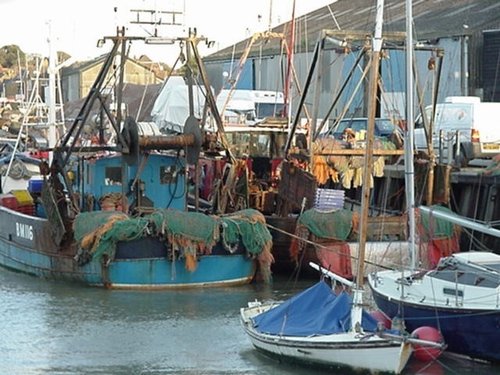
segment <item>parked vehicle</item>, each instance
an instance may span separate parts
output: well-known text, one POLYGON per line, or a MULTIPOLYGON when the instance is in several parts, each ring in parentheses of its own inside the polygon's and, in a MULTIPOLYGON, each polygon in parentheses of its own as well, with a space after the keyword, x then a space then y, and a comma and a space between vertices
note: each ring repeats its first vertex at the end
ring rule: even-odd
POLYGON ((253 125, 262 121, 266 118, 273 117, 279 117, 283 114, 284 102, 284 97, 282 92, 259 90, 251 90, 237 89, 235 90, 223 89, 217 96, 216 104, 219 111, 223 116, 226 122, 230 124, 240 124, 253 125))
MULTIPOLYGON (((471 159, 492 157, 500 152, 500 128, 497 124, 500 118, 500 103, 481 102, 479 97, 460 96, 446 97, 444 104, 439 102, 436 106, 432 128, 432 145, 442 162, 453 162, 460 166, 466 166, 471 159)), ((423 118, 420 114, 415 123, 415 146, 417 150, 427 149, 427 141, 423 118)), ((431 118, 432 106, 427 106, 425 112, 429 124, 431 118)))
MULTIPOLYGON (((347 129, 351 129, 356 134, 358 139, 364 139, 367 130, 368 118, 346 118, 339 121, 337 126, 325 135, 329 135, 336 139, 345 140, 345 134, 347 129)), ((390 139, 395 134, 401 134, 401 129, 398 127, 389 119, 375 118, 375 137, 390 139)))

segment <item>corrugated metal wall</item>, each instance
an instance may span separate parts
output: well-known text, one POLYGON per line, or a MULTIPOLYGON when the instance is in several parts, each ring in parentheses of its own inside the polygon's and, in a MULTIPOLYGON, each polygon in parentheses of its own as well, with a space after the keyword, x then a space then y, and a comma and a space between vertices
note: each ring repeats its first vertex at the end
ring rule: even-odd
POLYGON ((483 64, 482 68, 484 96, 484 101, 500 101, 500 30, 483 31, 484 44, 482 56, 483 56, 483 64))
MULTIPOLYGON (((359 52, 354 52, 347 54, 341 53, 334 49, 324 50, 317 66, 317 71, 321 68, 321 84, 319 100, 318 118, 322 119, 327 113, 342 84, 352 68, 359 52)), ((389 50, 381 63, 382 90, 385 103, 381 113, 405 117, 406 105, 404 100, 406 88, 405 57, 405 50, 389 50)), ((249 57, 236 88, 282 91, 286 62, 283 56, 249 57)), ((442 74, 438 100, 442 101, 447 96, 467 94, 462 91, 463 81, 467 75, 462 72, 462 38, 441 38, 435 46, 444 48, 445 54, 443 61, 442 74)), ((346 117, 366 117, 366 107, 364 99, 364 91, 370 75, 360 84, 363 68, 361 64, 356 68, 341 97, 331 114, 330 118, 333 119, 345 112, 346 117)), ((435 72, 428 69, 429 60, 436 52, 427 51, 417 51, 416 57, 418 74, 418 81, 422 91, 424 105, 430 104, 433 86, 435 85, 435 72)), ((239 61, 226 61, 222 62, 212 61, 207 63, 207 71, 216 93, 228 79, 222 74, 238 66, 239 61)), ((294 64, 300 90, 304 85, 311 65, 312 51, 294 54, 294 64)), ((309 114, 313 115, 317 77, 315 75, 305 101, 309 114)), ((292 93, 292 115, 296 115, 296 107, 301 97, 294 83, 292 93)), ((301 111, 300 118, 306 117, 305 112, 301 111)))

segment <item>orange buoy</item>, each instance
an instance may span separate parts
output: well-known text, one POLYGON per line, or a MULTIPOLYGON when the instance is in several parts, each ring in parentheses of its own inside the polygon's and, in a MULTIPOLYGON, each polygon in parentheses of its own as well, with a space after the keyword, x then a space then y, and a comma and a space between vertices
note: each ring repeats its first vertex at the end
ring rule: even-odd
MULTIPOLYGON (((413 352, 416 358, 421 361, 426 362, 432 361, 438 358, 441 354, 444 349, 436 347, 431 346, 427 346, 424 344, 413 344, 413 352)), ((444 340, 441 334, 436 328, 428 326, 423 326, 414 330, 411 335, 412 337, 417 339, 429 341, 437 343, 443 343, 444 340)))

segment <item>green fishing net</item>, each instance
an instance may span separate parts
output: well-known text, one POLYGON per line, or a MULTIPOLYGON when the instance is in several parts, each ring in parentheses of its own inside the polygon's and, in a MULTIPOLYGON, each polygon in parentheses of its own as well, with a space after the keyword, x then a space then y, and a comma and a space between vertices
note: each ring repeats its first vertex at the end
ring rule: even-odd
MULTIPOLYGON (((436 217, 431 214, 420 211, 420 224, 423 228, 424 232, 428 237, 432 238, 436 238, 443 237, 450 238, 454 235, 454 231, 455 227, 453 223, 447 220, 441 219, 436 217)), ((433 210, 451 214, 454 214, 451 210, 445 207, 436 205, 431 207, 433 210)))
POLYGON ((249 254, 258 255, 272 246, 272 237, 266 226, 264 217, 260 212, 250 209, 241 211, 221 217, 205 215, 201 213, 180 211, 172 209, 160 209, 145 217, 130 218, 121 212, 111 211, 97 211, 80 213, 76 218, 74 224, 75 239, 80 243, 81 248, 90 252, 94 257, 101 258, 105 253, 113 260, 117 242, 129 241, 147 236, 154 236, 167 239, 173 245, 174 249, 182 251, 186 254, 210 253, 212 248, 218 241, 222 241, 228 251, 234 251, 240 242, 249 254))
POLYGON ((318 237, 345 241, 351 232, 352 228, 353 211, 342 209, 330 212, 322 212, 313 208, 304 212, 299 216, 298 225, 304 226, 313 234, 318 237))
POLYGON ((259 211, 252 209, 245 209, 229 215, 222 216, 220 219, 222 222, 222 240, 225 245, 233 248, 241 241, 247 252, 254 255, 260 254, 263 250, 272 246, 272 237, 266 225, 264 216, 259 211))

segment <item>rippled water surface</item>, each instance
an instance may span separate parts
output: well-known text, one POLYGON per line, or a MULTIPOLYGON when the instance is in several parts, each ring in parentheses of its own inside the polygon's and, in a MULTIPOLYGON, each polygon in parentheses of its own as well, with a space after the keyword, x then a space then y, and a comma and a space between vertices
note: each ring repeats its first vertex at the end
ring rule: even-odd
MULTIPOLYGON (((240 287, 153 292, 113 291, 43 280, 0 269, 0 374, 253 374, 299 375, 312 374, 345 374, 344 370, 314 370, 280 362, 266 357, 254 350, 239 323, 239 308, 256 299, 283 299, 311 285, 314 281, 301 281, 297 283, 278 278, 270 285, 248 285, 240 287)), ((405 374, 499 374, 499 367, 445 357, 427 367, 418 361, 410 363, 405 374)))

